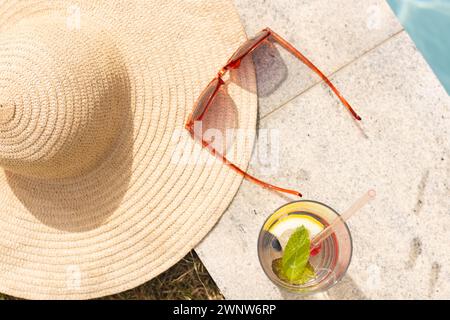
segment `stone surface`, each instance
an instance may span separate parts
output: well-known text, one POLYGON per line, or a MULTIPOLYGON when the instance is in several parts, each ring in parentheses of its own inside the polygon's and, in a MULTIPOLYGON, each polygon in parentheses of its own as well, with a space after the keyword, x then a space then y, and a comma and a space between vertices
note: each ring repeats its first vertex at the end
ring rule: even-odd
MULTIPOLYGON (((370 187, 377 190, 378 197, 349 222, 354 244, 353 260, 343 281, 327 292, 307 298, 313 299, 450 298, 450 253, 447 248, 450 234, 450 99, 405 32, 401 32, 343 68, 333 76, 333 80, 363 118, 361 125, 357 126, 344 108, 323 84, 317 84, 292 101, 260 121, 259 137, 250 171, 260 177, 282 186, 299 188, 307 199, 319 200, 341 211, 370 187), (271 129, 278 134, 279 152, 270 152, 268 160, 262 151, 267 143, 264 129, 271 129)), ((225 296, 230 299, 299 298, 278 290, 264 275, 257 258, 256 241, 263 221, 276 209, 290 200, 244 181, 237 195, 220 222, 196 250, 225 296)), ((340 11, 341 19, 351 18, 356 11, 350 11, 346 14, 340 11)), ((334 47, 333 52, 341 51, 334 47)))
MULTIPOLYGON (((305 0, 301 1, 283 0, 270 1, 260 0, 234 0, 247 33, 251 37, 263 28, 268 27, 287 39, 326 74, 331 74, 341 68, 402 29, 385 0, 347 0, 343 1, 335 0, 305 0)), ((297 60, 293 59, 285 50, 276 47, 271 50, 259 50, 256 54, 259 94, 259 114, 261 118, 265 116, 291 98, 318 82, 319 78, 297 60)))

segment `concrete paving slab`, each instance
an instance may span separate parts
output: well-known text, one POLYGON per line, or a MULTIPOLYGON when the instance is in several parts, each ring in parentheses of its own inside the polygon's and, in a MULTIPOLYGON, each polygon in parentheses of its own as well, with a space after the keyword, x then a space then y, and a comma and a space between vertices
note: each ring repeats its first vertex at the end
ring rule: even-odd
MULTIPOLYGON (((263 28, 269 27, 292 43, 326 74, 330 74, 341 68, 402 29, 402 27, 389 7, 385 0, 347 0, 343 1, 313 0, 294 1, 288 0, 267 1, 263 0, 234 0, 242 21, 249 36, 254 35, 263 28)), ((283 49, 256 56, 259 93, 259 117, 264 117, 278 106, 319 81, 318 77, 296 60, 291 58, 283 49), (278 88, 275 92, 270 88, 278 88)))
MULTIPOLYGON (((450 298, 450 254, 448 250, 450 229, 450 99, 406 33, 402 32, 336 73, 333 78, 364 119, 359 127, 323 84, 316 85, 282 108, 272 113, 260 122, 260 132, 270 129, 278 133, 279 152, 269 153, 269 160, 277 166, 270 166, 264 156, 258 153, 267 143, 260 133, 254 156, 261 158, 252 162, 250 172, 282 186, 299 188, 306 198, 325 202, 340 212, 364 192, 372 187, 377 190, 378 198, 350 221, 354 245, 353 261, 344 280, 326 293, 308 297, 312 299, 347 299, 450 298)), ((289 299, 297 297, 279 290, 264 275, 257 258, 256 243, 260 227, 269 214, 289 200, 244 181, 233 202, 218 224, 196 250, 210 273, 228 299, 289 299)))

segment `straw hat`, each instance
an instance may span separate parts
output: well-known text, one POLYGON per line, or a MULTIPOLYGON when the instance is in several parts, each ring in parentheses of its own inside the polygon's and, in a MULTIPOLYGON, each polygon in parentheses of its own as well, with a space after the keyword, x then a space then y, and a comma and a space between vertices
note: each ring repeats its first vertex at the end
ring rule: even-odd
MULTIPOLYGON (((188 1, 182 0, 146 1, 101 1, 7 0, 0 4, 0 167, 0 260, 0 292, 24 298, 92 298, 121 292, 146 282, 172 266, 195 246, 212 228, 233 198, 242 179, 204 150, 194 153, 198 145, 183 128, 197 96, 246 36, 230 1, 188 1), (183 153, 197 155, 186 162, 179 154, 180 146, 183 153)), ((254 132, 256 117, 255 78, 252 63, 247 61, 227 88, 236 112, 223 111, 216 123, 234 122, 234 126, 254 132)), ((245 168, 252 148, 252 134, 232 146, 235 161, 245 168)))

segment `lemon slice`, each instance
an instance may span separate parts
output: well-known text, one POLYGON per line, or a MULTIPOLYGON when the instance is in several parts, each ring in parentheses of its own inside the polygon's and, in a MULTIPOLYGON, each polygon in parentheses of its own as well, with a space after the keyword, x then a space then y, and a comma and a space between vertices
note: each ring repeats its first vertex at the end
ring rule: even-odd
POLYGON ((276 222, 268 231, 275 236, 278 240, 283 248, 284 248, 292 233, 299 227, 303 225, 309 232, 311 238, 312 238, 324 229, 324 225, 320 222, 312 217, 308 215, 294 214, 296 215, 289 215, 276 222))

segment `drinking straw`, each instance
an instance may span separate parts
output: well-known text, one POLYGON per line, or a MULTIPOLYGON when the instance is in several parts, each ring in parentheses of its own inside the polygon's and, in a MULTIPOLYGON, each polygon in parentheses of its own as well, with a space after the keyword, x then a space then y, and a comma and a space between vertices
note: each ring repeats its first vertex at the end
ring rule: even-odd
POLYGON ((314 248, 320 245, 320 243, 333 234, 335 230, 338 226, 346 221, 357 212, 371 200, 375 198, 376 194, 375 190, 371 189, 361 197, 348 209, 342 214, 338 217, 327 227, 314 237, 311 242, 311 248, 314 248))

